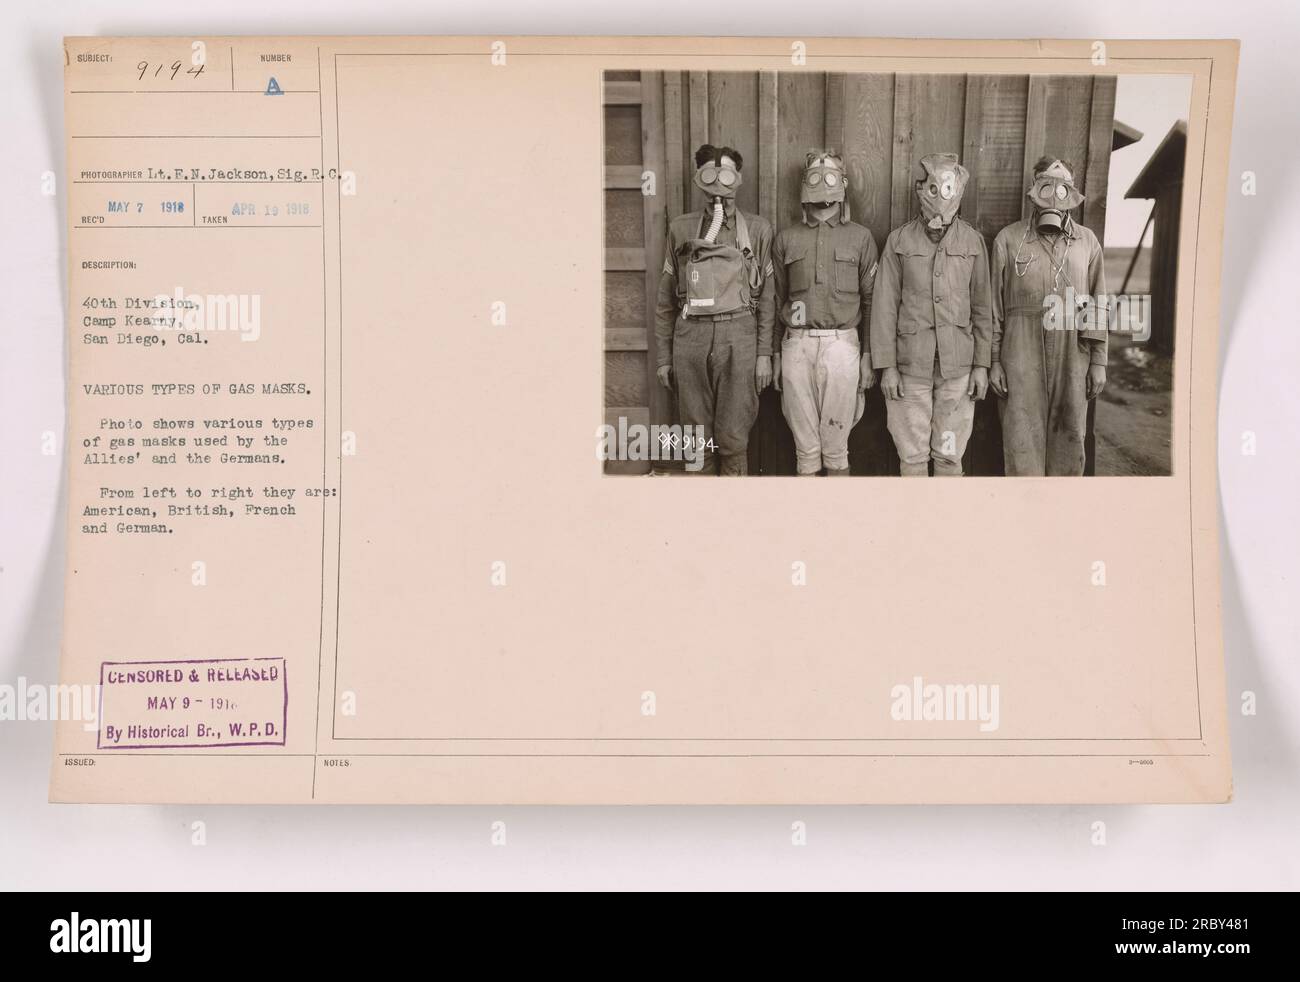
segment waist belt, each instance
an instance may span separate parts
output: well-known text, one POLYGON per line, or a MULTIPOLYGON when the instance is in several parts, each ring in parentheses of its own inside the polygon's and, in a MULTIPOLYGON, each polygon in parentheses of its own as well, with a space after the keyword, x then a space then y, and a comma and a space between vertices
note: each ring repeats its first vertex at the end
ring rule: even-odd
POLYGON ((858 330, 857 327, 853 327, 834 329, 821 329, 802 327, 789 327, 785 329, 787 333, 800 333, 805 336, 812 337, 822 337, 841 336, 849 333, 856 335, 858 330))
POLYGON ((723 322, 744 317, 754 317, 754 312, 749 309, 744 309, 728 313, 712 315, 706 314, 687 314, 684 310, 680 316, 684 320, 700 321, 723 322))

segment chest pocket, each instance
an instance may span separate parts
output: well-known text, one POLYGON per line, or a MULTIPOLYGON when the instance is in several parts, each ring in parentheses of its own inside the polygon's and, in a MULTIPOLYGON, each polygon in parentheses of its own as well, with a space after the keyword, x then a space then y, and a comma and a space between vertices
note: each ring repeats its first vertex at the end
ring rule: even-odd
POLYGON ((948 247, 951 251, 945 250, 945 269, 943 289, 950 304, 954 326, 970 331, 971 327, 970 289, 974 263, 979 259, 978 255, 961 247, 948 247))
POLYGON ((915 246, 909 248, 901 247, 895 250, 902 270, 902 295, 898 316, 898 333, 903 335, 914 334, 923 327, 932 327, 934 323, 934 313, 935 279, 933 275, 935 253, 922 252, 915 246))
POLYGON ((854 249, 843 247, 837 247, 834 256, 834 286, 836 291, 857 293, 860 287, 858 259, 858 254, 854 249))
POLYGON ((791 295, 805 292, 811 288, 813 283, 813 275, 812 264, 807 257, 807 249, 785 255, 785 274, 789 292, 791 295))

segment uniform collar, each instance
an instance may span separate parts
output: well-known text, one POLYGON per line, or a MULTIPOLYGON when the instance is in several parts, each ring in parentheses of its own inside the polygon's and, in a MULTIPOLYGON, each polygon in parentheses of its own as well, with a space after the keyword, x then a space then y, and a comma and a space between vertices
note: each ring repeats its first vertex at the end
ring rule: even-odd
POLYGON ((810 209, 803 208, 803 221, 805 225, 814 228, 821 224, 825 224, 835 227, 841 224, 841 218, 842 210, 838 207, 829 218, 820 220, 813 217, 810 209))
POLYGON ((937 248, 950 241, 951 237, 955 236, 959 217, 955 216, 949 224, 940 239, 934 242, 927 233, 927 224, 924 217, 917 215, 908 226, 909 234, 918 241, 937 248))

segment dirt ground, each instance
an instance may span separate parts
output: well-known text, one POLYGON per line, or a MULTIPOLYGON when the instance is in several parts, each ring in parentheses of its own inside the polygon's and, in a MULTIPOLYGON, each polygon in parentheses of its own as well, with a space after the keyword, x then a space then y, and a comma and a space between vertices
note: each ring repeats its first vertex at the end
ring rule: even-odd
POLYGON ((1112 336, 1106 386, 1099 398, 1096 414, 1096 474, 1101 475, 1167 475, 1171 473, 1172 397, 1171 375, 1172 360, 1147 347, 1137 345, 1122 337, 1112 336))
MULTIPOLYGON (((1171 473, 1172 399, 1172 360, 1148 346, 1134 343, 1124 335, 1111 335, 1107 384, 1099 399, 1096 414, 1096 474, 1101 475, 1167 475, 1171 473)), ((1104 251, 1107 289, 1118 293, 1128 271, 1133 249, 1108 248, 1104 251)), ((1141 294, 1150 292, 1150 249, 1143 249, 1124 287, 1126 293, 1141 294)))

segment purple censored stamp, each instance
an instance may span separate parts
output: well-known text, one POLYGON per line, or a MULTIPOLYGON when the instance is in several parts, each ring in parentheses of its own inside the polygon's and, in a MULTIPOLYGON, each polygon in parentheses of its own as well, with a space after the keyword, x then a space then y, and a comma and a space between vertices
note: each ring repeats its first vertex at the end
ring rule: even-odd
POLYGON ((288 695, 284 657, 278 657, 261 658, 109 662, 101 663, 98 749, 162 749, 285 745, 288 695))

